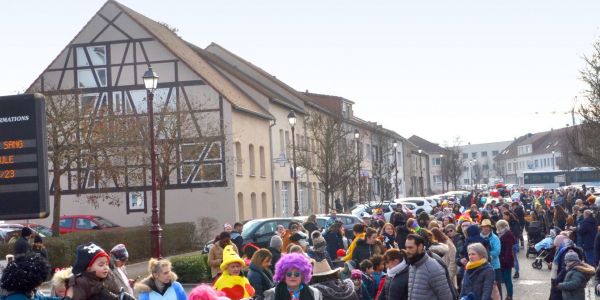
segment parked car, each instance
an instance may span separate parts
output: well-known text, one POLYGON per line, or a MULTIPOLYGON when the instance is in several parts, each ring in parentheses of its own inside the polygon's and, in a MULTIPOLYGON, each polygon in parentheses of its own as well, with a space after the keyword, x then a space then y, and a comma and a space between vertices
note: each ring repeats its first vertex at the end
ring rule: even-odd
POLYGON ((52 230, 49 228, 42 225, 37 224, 33 223, 4 223, 0 224, 0 229, 4 229, 8 231, 19 230, 20 230, 24 227, 28 227, 32 229, 35 233, 39 234, 42 238, 50 236, 52 236, 52 230))
MULTIPOLYGON (((354 215, 350 214, 337 214, 336 217, 342 223, 346 233, 346 237, 353 238, 353 227, 355 224, 362 223, 362 219, 354 215)), ((322 215, 317 215, 317 225, 320 230, 326 229, 326 224, 330 217, 324 214, 320 214, 322 215)), ((304 223, 309 216, 301 216, 297 218, 304 223)))
POLYGON ((416 205, 416 209, 415 211, 416 215, 420 214, 423 210, 424 211, 429 214, 432 212, 433 208, 425 198, 415 197, 413 198, 404 198, 396 199, 395 202, 404 204, 405 203, 412 203, 416 205))
POLYGON ((102 230, 116 228, 120 227, 120 226, 103 217, 92 215, 66 215, 60 217, 59 228, 60 234, 83 231, 96 230, 102 230))

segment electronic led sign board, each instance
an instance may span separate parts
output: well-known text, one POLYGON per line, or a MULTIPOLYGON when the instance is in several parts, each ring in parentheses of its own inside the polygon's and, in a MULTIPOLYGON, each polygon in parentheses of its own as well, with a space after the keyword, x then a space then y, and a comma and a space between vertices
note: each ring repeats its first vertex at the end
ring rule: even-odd
POLYGON ((49 213, 49 199, 46 127, 45 100, 42 94, 21 94, 23 95, 5 96, 0 97, 0 220, 28 219, 45 218, 49 213))

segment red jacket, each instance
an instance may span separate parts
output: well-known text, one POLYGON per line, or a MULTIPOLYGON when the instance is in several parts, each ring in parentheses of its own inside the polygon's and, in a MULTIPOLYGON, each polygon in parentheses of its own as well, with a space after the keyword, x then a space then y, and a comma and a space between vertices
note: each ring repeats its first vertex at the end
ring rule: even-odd
POLYGON ((516 243, 516 239, 510 230, 509 230, 500 237, 501 249, 499 257, 501 269, 509 269, 514 267, 514 259, 512 247, 516 243))

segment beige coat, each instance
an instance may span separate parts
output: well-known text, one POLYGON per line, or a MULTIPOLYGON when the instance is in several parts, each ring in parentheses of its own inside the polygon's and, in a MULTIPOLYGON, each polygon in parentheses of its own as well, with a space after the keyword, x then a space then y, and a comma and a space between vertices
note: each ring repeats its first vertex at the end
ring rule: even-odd
MULTIPOLYGON (((210 249, 208 255, 208 263, 211 269, 211 275, 213 278, 221 272, 220 266, 223 260, 223 247, 220 246, 219 242, 217 242, 213 244, 213 245, 210 249)), ((239 256, 239 252, 235 244, 231 243, 230 243, 233 247, 236 252, 239 256)))

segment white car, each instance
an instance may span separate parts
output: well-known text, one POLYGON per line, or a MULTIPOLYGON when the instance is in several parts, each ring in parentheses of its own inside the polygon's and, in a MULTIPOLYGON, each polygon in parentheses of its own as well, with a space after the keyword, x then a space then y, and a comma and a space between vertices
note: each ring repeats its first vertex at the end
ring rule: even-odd
POLYGON ((414 197, 412 198, 403 198, 395 199, 395 202, 404 204, 405 203, 411 203, 415 205, 416 206, 415 211, 416 215, 420 214, 423 211, 429 214, 431 214, 433 208, 429 202, 424 198, 418 197, 414 197))
MULTIPOLYGON (((398 203, 387 201, 382 202, 372 202, 368 204, 360 204, 356 206, 356 207, 352 209, 351 214, 357 217, 362 219, 365 213, 372 216, 375 208, 382 208, 383 212, 386 222, 390 222, 391 216, 394 212, 398 203)), ((415 216, 416 205, 412 203, 403 203, 403 207, 406 213, 410 212, 415 216)))

